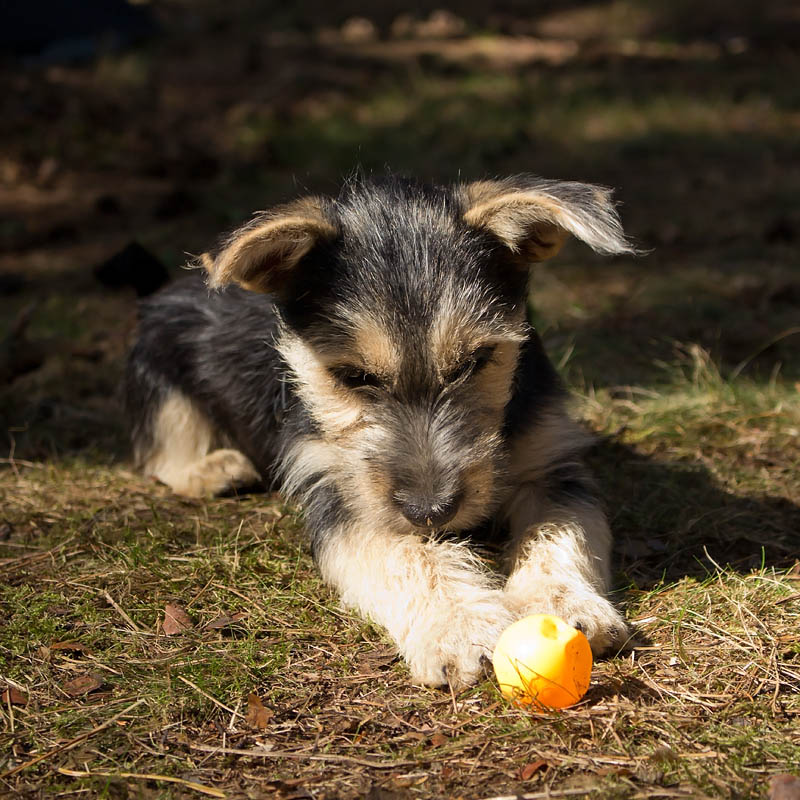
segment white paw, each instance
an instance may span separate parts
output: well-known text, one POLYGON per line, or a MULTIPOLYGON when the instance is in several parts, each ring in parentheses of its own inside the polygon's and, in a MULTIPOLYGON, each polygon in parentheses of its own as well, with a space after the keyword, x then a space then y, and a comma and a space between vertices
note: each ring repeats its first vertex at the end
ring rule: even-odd
POLYGON ((561 618, 584 633, 588 639, 595 657, 621 648, 630 637, 630 630, 624 618, 611 602, 590 588, 576 589, 563 584, 538 585, 535 591, 523 594, 517 591, 509 598, 509 604, 516 609, 518 617, 541 613, 550 614, 561 618))
POLYGON ((436 609, 426 609, 425 618, 417 621, 408 635, 399 643, 410 668, 413 683, 431 686, 441 686, 450 683, 456 690, 475 683, 484 675, 484 657, 490 658, 499 635, 515 619, 504 603, 502 591, 494 591, 479 602, 469 604, 447 603, 436 609))
POLYGON ((261 478, 250 460, 241 452, 231 449, 220 449, 210 453, 190 467, 183 476, 180 487, 173 487, 177 493, 195 497, 217 495, 234 488, 255 485, 261 478))

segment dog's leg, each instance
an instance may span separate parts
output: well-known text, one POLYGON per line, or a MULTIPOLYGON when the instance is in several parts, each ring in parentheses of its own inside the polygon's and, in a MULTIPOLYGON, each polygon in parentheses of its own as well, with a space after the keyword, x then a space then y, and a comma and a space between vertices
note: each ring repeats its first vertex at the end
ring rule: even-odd
MULTIPOLYGON (((605 596, 610 584, 610 565, 611 538, 604 512, 589 497, 578 499, 567 492, 524 483, 517 491, 509 507, 511 539, 507 555, 510 573, 505 588, 508 604, 520 616, 535 613, 550 613, 562 618, 585 633, 596 655, 624 644, 628 637, 628 628, 623 618, 605 596)), ((574 465, 570 468, 578 471, 571 481, 581 480, 581 468, 574 465)))
POLYGON ((490 656, 499 634, 514 618, 505 606, 503 592, 475 555, 464 545, 407 535, 374 532, 366 526, 350 523, 318 535, 317 560, 324 578, 338 590, 345 605, 356 609, 386 628, 409 665, 413 682, 433 686, 443 685, 448 681, 456 688, 475 682, 483 672, 482 657, 490 656))
POLYGON ((177 494, 194 497, 220 494, 238 487, 255 485, 259 480, 259 475, 250 460, 239 451, 229 448, 214 449, 220 438, 206 416, 184 394, 172 389, 156 411, 146 453, 137 454, 145 475, 149 475, 168 485, 177 494))

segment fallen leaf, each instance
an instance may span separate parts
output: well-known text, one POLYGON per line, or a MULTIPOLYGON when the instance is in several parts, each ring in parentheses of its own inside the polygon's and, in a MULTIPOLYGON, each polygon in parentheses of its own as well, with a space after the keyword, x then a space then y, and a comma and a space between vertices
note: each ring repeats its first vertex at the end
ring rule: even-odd
POLYGON ((278 782, 285 788, 294 788, 302 786, 308 782, 307 776, 302 778, 289 778, 278 782))
POLYGON ((193 622, 183 608, 175 604, 166 604, 164 611, 164 620, 162 625, 162 629, 165 635, 169 636, 179 634, 193 628, 193 622))
POLYGON ((23 706, 27 705, 28 697, 25 693, 12 686, 9 686, 2 691, 0 698, 5 705, 9 704, 23 706))
POLYGON ((70 697, 77 697, 85 695, 99 688, 103 685, 103 681, 101 677, 93 673, 87 673, 71 680, 61 687, 70 697))
POLYGON ((217 617, 205 624, 205 629, 219 629, 227 627, 244 618, 248 615, 244 612, 238 612, 232 615, 226 615, 224 614, 217 617))
POLYGON ((769 791, 768 800, 800 800, 800 777, 787 773, 775 775, 770 779, 769 791))
POLYGON ((89 652, 85 645, 77 641, 70 640, 68 641, 61 641, 53 643, 49 646, 50 650, 59 650, 79 652, 89 652))
POLYGON ((364 796, 364 800, 400 800, 408 795, 405 793, 399 793, 390 789, 376 785, 372 785, 369 790, 364 796))
POLYGON ((440 732, 437 732, 432 735, 430 739, 431 745, 434 747, 439 747, 444 745, 449 741, 448 737, 440 732))
POLYGON ((654 749, 654 750, 650 757, 653 761, 670 762, 677 762, 679 759, 678 754, 667 745, 660 745, 654 749))
POLYGON ((265 707, 259 697, 254 693, 248 694, 248 704, 246 718, 246 723, 253 728, 262 729, 266 728, 274 714, 271 710, 265 707))
POLYGON ((393 780, 394 784, 399 788, 408 788, 420 785, 429 779, 429 774, 425 773, 415 772, 397 776, 393 780))
POLYGON ((547 761, 540 759, 527 764, 520 768, 519 774, 520 780, 527 781, 535 774, 548 766, 547 761))
POLYGON ((612 776, 632 776, 633 772, 629 769, 625 767, 615 766, 611 766, 609 767, 601 767, 596 770, 595 774, 601 777, 612 776))

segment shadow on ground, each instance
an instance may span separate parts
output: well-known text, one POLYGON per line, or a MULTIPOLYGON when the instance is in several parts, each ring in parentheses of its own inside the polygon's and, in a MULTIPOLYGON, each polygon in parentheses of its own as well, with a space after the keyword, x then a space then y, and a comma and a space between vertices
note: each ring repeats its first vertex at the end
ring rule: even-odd
POLYGON ((642 455, 626 445, 608 441, 597 446, 591 461, 604 492, 615 537, 615 558, 617 569, 640 589, 650 588, 662 582, 671 582, 686 576, 704 579, 721 567, 728 566, 744 573, 762 567, 788 568, 794 564, 800 551, 800 507, 786 498, 740 496, 724 490, 704 467, 691 463, 670 463, 642 455))

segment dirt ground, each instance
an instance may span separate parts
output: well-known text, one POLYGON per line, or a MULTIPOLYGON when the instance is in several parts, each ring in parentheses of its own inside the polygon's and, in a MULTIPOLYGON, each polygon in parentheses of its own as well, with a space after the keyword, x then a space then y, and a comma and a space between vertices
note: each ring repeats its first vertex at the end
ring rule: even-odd
POLYGON ((0 793, 26 797, 457 797, 767 797, 775 775, 800 773, 800 264, 800 12, 795 2, 664 1, 421 3, 411 11, 396 4, 156 0, 132 6, 133 16, 94 27, 77 11, 40 20, 32 4, 32 35, 1 12, 0 111, 0 518, 0 793), (309 191, 331 193, 356 169, 378 174, 388 169, 444 181, 526 172, 613 185, 626 229, 647 255, 603 260, 574 245, 535 272, 531 313, 576 398, 578 412, 602 437, 591 458, 605 492, 616 537, 617 599, 639 630, 636 649, 598 664, 587 699, 575 709, 536 718, 505 704, 491 680, 458 696, 415 688, 380 630, 343 612, 316 577, 302 532, 302 513, 271 496, 184 501, 131 473, 117 385, 135 327, 137 291, 143 294, 250 214, 309 191), (169 634, 170 606, 186 615, 169 634))

